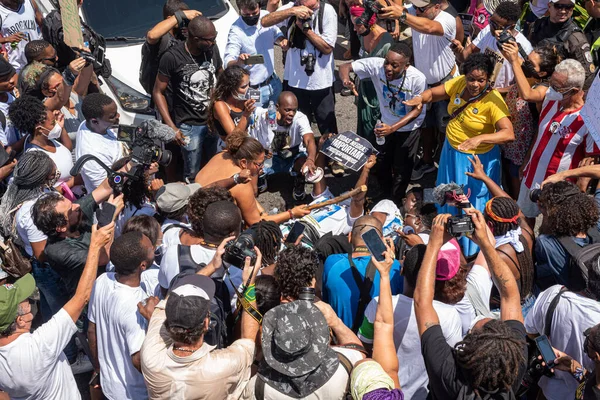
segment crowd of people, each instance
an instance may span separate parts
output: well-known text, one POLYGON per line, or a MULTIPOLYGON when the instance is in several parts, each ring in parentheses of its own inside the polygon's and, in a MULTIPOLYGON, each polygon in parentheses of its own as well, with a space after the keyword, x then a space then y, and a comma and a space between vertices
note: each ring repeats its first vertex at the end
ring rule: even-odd
POLYGON ((95 58, 105 39, 81 20, 84 47, 66 46, 59 7, 44 17, 33 0, 0 0, 0 399, 352 399, 356 400, 449 399, 600 399, 600 137, 598 116, 585 110, 600 87, 600 3, 593 0, 482 1, 448 0, 343 0, 333 5, 324 0, 236 0, 239 17, 227 32, 218 32, 212 20, 180 0, 166 0, 161 21, 146 33, 139 79, 157 115, 131 131, 119 125, 119 108, 97 78, 111 76, 111 60, 95 58), (356 107, 356 134, 372 144, 359 171, 352 172, 320 151, 337 135, 336 98, 353 95, 356 107), (288 203, 282 211, 260 203, 258 196, 283 176, 288 203), (333 53, 343 25, 349 46, 337 71, 333 53), (344 196, 335 180, 353 180, 353 189, 344 196), (225 49, 216 47, 217 33, 228 36, 225 49), (276 62, 284 64, 283 76, 277 76, 276 62))

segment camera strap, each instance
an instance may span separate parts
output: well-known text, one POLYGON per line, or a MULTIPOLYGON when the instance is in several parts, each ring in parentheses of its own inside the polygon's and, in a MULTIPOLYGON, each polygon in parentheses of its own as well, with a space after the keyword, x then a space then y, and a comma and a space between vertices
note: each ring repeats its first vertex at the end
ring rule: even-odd
POLYGON ((560 290, 555 296, 552 300, 549 306, 545 316, 544 327, 544 334, 548 337, 550 337, 553 316, 556 308, 563 294, 568 291, 567 287, 563 286, 560 290))
POLYGON ((348 259, 351 269, 352 275, 360 291, 360 295, 358 304, 352 327, 352 331, 356 333, 362 323, 362 318, 368 304, 371 300, 370 294, 376 270, 375 266, 370 259, 365 274, 364 281, 352 258, 352 253, 348 253, 348 259))

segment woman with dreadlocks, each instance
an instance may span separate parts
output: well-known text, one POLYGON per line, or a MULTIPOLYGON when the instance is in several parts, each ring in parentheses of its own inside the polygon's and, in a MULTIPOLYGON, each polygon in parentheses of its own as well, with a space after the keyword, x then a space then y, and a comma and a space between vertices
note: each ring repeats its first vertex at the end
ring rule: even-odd
MULTIPOLYGON (((533 249, 535 238, 534 234, 517 204, 500 186, 486 174, 479 159, 476 154, 470 161, 473 166, 473 172, 466 172, 467 175, 483 182, 494 197, 486 203, 484 214, 486 222, 496 241, 495 247, 499 255, 508 266, 516 279, 520 294, 523 314, 526 315, 535 302, 535 297, 533 293, 534 276, 533 249)), ((490 302, 491 310, 498 309, 500 305, 500 299, 497 287, 493 287, 490 302)))
POLYGON ((272 275, 274 272, 275 263, 281 246, 282 238, 282 233, 278 225, 271 221, 261 221, 251 226, 256 247, 257 246, 262 254, 262 258, 263 268, 261 273, 272 275))
POLYGON ((450 214, 441 214, 434 219, 431 235, 417 280, 414 296, 415 315, 421 340, 421 346, 433 399, 511 399, 520 385, 526 365, 527 348, 525 338, 526 334, 520 304, 520 296, 516 281, 509 267, 500 257, 488 235, 489 231, 483 215, 477 209, 468 209, 464 212, 472 218, 475 228, 471 239, 479 246, 489 268, 494 284, 499 288, 501 303, 501 320, 484 320, 476 325, 454 349, 446 343, 433 303, 435 291, 436 269, 438 254, 445 241, 450 239, 446 229, 450 214))

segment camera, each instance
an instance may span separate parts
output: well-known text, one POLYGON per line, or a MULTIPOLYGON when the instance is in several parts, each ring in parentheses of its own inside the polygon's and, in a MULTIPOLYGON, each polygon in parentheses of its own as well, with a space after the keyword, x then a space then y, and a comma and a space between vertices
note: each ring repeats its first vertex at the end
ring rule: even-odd
POLYGON ((538 188, 536 189, 534 189, 530 190, 529 195, 530 200, 534 203, 537 203, 539 200, 541 196, 542 190, 538 188))
MULTIPOLYGON (((358 17, 355 23, 358 25, 362 25, 368 27, 373 14, 378 14, 383 7, 377 0, 363 0, 363 5, 365 10, 362 15, 358 17)), ((394 32, 394 27, 393 22, 390 20, 386 20, 386 30, 389 32, 394 32)), ((387 0, 386 0, 387 6, 392 4, 387 0)))
POLYGON ((161 140, 157 138, 152 138, 152 133, 149 132, 152 128, 149 124, 143 123, 136 128, 131 139, 131 156, 133 161, 139 164, 149 167, 152 163, 157 162, 163 166, 167 166, 170 164, 172 157, 172 153, 168 150, 163 150, 161 140))
POLYGON ((449 219, 447 225, 447 229, 448 233, 455 237, 459 237, 459 236, 473 233, 475 228, 471 216, 467 215, 457 215, 459 216, 454 216, 449 219))
POLYGON ((517 41, 507 29, 503 29, 497 38, 498 46, 500 47, 504 44, 513 41, 517 41))
POLYGON ((315 288, 310 287, 300 288, 300 294, 299 292, 298 300, 303 300, 307 301, 314 302, 315 298, 315 288))
POLYGON ((302 27, 302 31, 305 32, 312 28, 310 23, 312 21, 309 19, 301 19, 302 27))
POLYGON ((315 55, 309 52, 303 52, 302 56, 301 57, 301 65, 304 66, 305 72, 307 76, 311 76, 314 73, 315 63, 316 62, 315 55))
POLYGON ((251 266, 255 264, 257 255, 254 249, 254 241, 252 233, 248 231, 243 231, 238 238, 227 243, 225 247, 225 251, 223 255, 223 260, 229 264, 238 268, 243 269, 244 267, 246 257, 250 257, 251 261, 250 260, 251 266))

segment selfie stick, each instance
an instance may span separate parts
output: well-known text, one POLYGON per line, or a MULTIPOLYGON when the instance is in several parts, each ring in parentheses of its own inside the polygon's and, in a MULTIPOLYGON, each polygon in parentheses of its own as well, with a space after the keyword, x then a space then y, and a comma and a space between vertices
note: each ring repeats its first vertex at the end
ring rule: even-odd
POLYGON ((318 209, 323 207, 341 202, 358 194, 367 191, 367 187, 365 184, 361 186, 329 200, 308 206, 308 210, 318 209))

